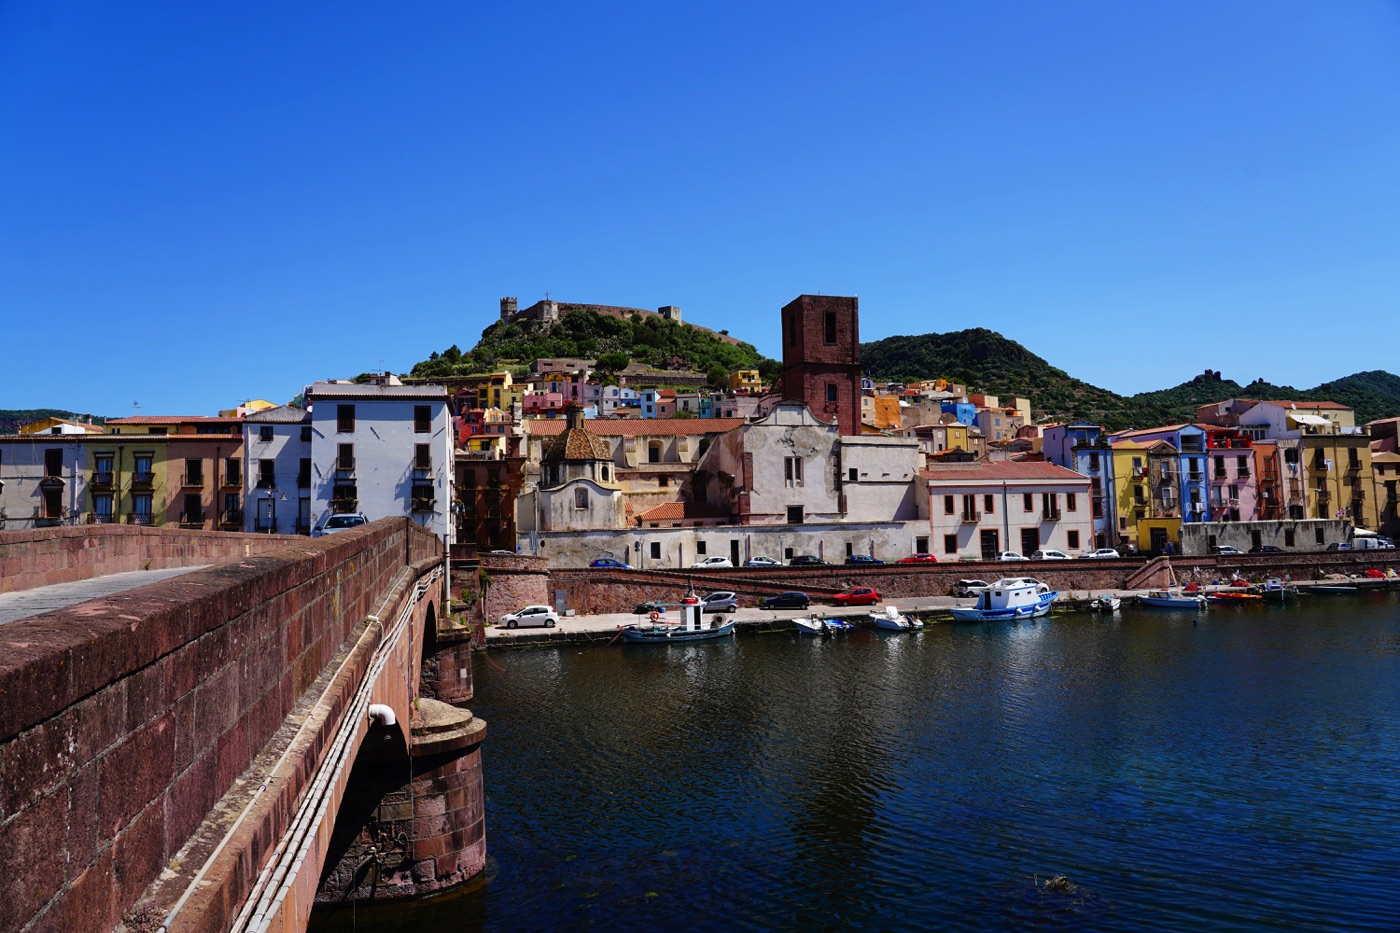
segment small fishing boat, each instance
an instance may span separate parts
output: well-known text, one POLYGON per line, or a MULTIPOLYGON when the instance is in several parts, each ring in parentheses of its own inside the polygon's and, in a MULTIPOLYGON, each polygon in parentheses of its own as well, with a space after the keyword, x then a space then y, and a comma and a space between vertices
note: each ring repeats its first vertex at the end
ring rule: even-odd
POLYGON ((1354 586, 1325 584, 1323 585, 1314 585, 1309 588, 1309 592, 1318 594, 1331 595, 1356 593, 1360 590, 1354 586))
POLYGON ((975 605, 971 607, 953 607, 951 612, 955 621, 964 622, 1016 620, 1046 616, 1050 613, 1051 605, 1059 594, 1043 583, 1025 578, 1004 578, 997 581, 978 595, 975 605))
POLYGON ((919 620, 903 615, 896 607, 887 605, 882 611, 869 613, 869 617, 876 628, 889 631, 909 631, 923 628, 923 623, 919 620))
POLYGON ((797 617, 792 620, 794 625, 795 631, 800 634, 817 635, 823 635, 828 633, 824 621, 818 618, 806 617, 797 617))
POLYGON ((1208 601, 1219 603, 1237 603, 1244 604, 1262 602, 1263 596, 1259 594, 1250 592, 1228 591, 1218 591, 1207 596, 1208 601))
POLYGON ((846 633, 852 631, 855 627, 853 623, 845 619, 827 619, 823 618, 822 621, 829 633, 846 633))
POLYGON ((1194 594, 1188 594, 1177 588, 1165 590, 1154 590, 1136 596, 1135 600, 1138 605, 1154 608, 1199 610, 1207 608, 1208 603, 1206 597, 1198 593, 1194 594))
POLYGON ((1091 609, 1098 611, 1103 611, 1110 612, 1118 610, 1121 606, 1122 601, 1120 597, 1110 594, 1103 594, 1095 598, 1091 603, 1091 609))
POLYGON ((1268 578, 1257 590, 1265 600, 1270 601, 1284 602, 1296 599, 1300 592, 1297 586, 1286 584, 1281 578, 1268 578))
POLYGON ((706 620, 703 615, 703 606, 688 603, 681 606, 682 620, 678 622, 654 621, 648 624, 621 626, 620 634, 624 643, 637 644, 641 643, 664 644, 699 641, 723 638, 733 635, 736 619, 731 618, 726 622, 722 615, 706 620))

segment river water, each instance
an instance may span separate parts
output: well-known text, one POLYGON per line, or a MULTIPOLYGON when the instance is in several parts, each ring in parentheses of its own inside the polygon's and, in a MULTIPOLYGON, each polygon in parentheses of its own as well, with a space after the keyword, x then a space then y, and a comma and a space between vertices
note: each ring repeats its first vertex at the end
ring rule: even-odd
POLYGON ((485 882, 434 903, 317 917, 312 928, 431 931, 604 930, 1400 930, 1400 598, 1379 594, 1308 598, 1300 607, 1232 607, 1195 614, 1125 609, 1111 618, 1077 614, 1034 623, 933 626, 916 636, 865 632, 825 639, 771 633, 700 645, 573 648, 490 653, 476 658, 474 711, 490 723, 485 749, 489 866, 485 882))

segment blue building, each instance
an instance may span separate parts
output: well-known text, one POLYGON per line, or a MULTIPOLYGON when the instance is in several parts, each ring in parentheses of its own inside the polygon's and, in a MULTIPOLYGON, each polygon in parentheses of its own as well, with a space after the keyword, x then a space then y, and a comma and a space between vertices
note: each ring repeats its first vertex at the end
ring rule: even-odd
POLYGON ((977 425, 977 411, 976 406, 968 402, 945 401, 939 404, 942 413, 954 415, 959 423, 969 427, 977 425))
POLYGON ((1117 440, 1131 440, 1143 443, 1159 440, 1167 440, 1178 451, 1181 515, 1183 522, 1205 522, 1211 520, 1209 501, 1209 480, 1207 475, 1206 430, 1196 424, 1179 424, 1155 428, 1123 432, 1113 436, 1117 440))

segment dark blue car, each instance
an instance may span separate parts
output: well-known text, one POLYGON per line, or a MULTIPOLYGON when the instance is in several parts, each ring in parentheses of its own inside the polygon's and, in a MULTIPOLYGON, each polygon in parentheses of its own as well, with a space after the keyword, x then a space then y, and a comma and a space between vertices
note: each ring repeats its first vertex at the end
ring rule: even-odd
POLYGON ((630 569, 629 565, 623 561, 609 557, 604 557, 593 560, 590 565, 591 568, 630 569))
POLYGON ((810 599, 806 593, 797 591, 792 591, 764 598, 760 604, 762 609, 795 609, 806 610, 810 604, 810 599))
POLYGON ((882 565, 886 562, 867 554, 854 554, 846 558, 845 565, 882 565))

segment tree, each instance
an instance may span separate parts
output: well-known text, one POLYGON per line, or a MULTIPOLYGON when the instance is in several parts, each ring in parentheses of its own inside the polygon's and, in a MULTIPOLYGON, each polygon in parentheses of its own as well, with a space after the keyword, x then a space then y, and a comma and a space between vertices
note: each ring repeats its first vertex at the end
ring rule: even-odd
POLYGON ((596 370, 601 373, 614 373, 622 370, 631 362, 627 354, 619 352, 610 352, 600 355, 597 359, 595 365, 596 370))
POLYGON ((711 387, 723 389, 727 388, 729 380, 729 374, 724 366, 716 364, 709 369, 707 373, 707 382, 711 387))

